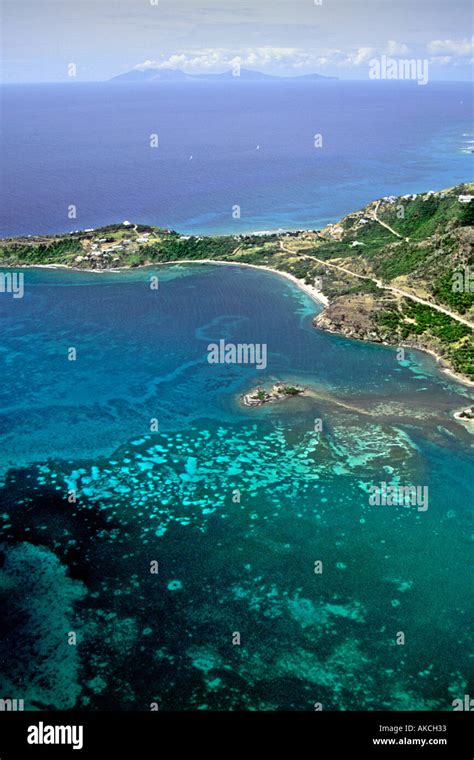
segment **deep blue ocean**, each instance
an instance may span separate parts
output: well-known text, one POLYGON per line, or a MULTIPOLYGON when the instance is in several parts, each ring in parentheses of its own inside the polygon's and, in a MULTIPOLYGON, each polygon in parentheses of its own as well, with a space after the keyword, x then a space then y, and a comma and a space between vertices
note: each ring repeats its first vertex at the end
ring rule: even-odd
POLYGON ((2 121, 2 200, 0 235, 67 232, 126 220, 172 228, 184 233, 223 233, 273 229, 318 228, 385 195, 435 190, 468 180, 473 156, 472 97, 468 83, 431 83, 423 88, 414 83, 347 82, 280 82, 267 84, 232 81, 225 84, 201 83, 128 85, 121 83, 4 86, 1 91, 2 121), (77 220, 67 218, 69 205, 77 206, 77 220), (323 136, 323 148, 314 148, 315 133, 323 136), (151 134, 158 134, 158 149, 150 148, 151 134), (232 218, 233 206, 241 206, 241 219, 232 218))

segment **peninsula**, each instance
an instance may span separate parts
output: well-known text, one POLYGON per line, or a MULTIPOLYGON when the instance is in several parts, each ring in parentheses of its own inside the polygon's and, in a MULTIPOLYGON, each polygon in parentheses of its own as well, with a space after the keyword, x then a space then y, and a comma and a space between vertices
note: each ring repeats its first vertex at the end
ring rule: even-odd
POLYGON ((61 266, 91 271, 98 271, 165 264, 197 263, 228 264, 265 268, 291 279, 324 307, 314 320, 315 327, 356 339, 427 351, 436 357, 441 367, 468 384, 474 383, 474 183, 466 183, 444 190, 380 199, 320 230, 239 234, 237 221, 235 234, 204 237, 183 235, 171 230, 128 222, 52 236, 25 236, 0 240, 0 267, 61 266))

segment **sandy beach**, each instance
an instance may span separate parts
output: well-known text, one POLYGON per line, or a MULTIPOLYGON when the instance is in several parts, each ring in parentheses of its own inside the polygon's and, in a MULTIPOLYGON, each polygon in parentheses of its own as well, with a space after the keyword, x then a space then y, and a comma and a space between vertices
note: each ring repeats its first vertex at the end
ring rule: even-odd
POLYGON ((243 262, 232 262, 208 259, 202 259, 200 260, 181 260, 166 262, 160 262, 160 265, 201 264, 213 264, 242 267, 268 271, 284 277, 292 282, 315 301, 319 304, 326 306, 329 304, 329 300, 322 292, 317 290, 314 286, 308 285, 290 273, 272 268, 267 266, 250 264, 243 262))
POLYGON ((327 306, 329 302, 328 298, 314 287, 303 282, 295 276, 289 273, 266 266, 234 261, 225 261, 209 259, 182 259, 163 262, 155 262, 136 267, 125 266, 116 268, 96 269, 73 267, 63 264, 45 264, 21 265, 10 267, 16 269, 64 269, 74 271, 100 274, 127 271, 131 269, 141 269, 150 268, 158 266, 175 266, 191 264, 203 264, 235 266, 260 270, 265 270, 284 277, 292 282, 316 302, 321 305, 327 306))

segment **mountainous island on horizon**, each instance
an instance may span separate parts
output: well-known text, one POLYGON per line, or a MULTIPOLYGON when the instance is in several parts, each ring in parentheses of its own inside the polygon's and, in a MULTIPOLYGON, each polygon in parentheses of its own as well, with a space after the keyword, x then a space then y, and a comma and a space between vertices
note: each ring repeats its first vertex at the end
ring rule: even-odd
POLYGON ((315 73, 293 76, 281 76, 266 74, 259 71, 242 68, 237 76, 232 70, 216 73, 190 74, 178 69, 166 69, 148 68, 146 69, 133 69, 127 72, 115 76, 107 81, 116 82, 147 82, 160 81, 169 82, 192 81, 213 81, 239 79, 243 79, 249 81, 277 81, 282 80, 287 81, 291 80, 302 81, 320 81, 331 80, 336 81, 339 77, 327 76, 315 73))

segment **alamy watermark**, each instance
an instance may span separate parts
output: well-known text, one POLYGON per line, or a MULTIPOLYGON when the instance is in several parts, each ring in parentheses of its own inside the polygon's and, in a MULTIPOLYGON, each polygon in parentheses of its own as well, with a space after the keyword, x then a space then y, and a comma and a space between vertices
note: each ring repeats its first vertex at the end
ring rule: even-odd
POLYGON ((368 490, 370 494, 368 503, 372 506, 392 506, 417 507, 417 511, 424 512, 428 510, 428 486, 400 485, 388 485, 384 480, 378 485, 371 485, 368 490))
POLYGON ((9 711, 24 711, 24 700, 20 699, 2 698, 0 701, 0 712, 9 711))
POLYGON ((255 364, 256 368, 262 370, 267 367, 267 344, 250 343, 248 344, 240 344, 226 343, 224 339, 220 339, 219 343, 212 343, 207 346, 208 356, 208 362, 211 364, 255 364))
POLYGON ((2 272, 0 275, 0 294, 5 293, 12 294, 14 299, 23 298, 24 294, 24 273, 12 272, 2 272))
POLYGON ((454 699, 452 702, 453 711, 474 711, 474 698, 471 698, 469 694, 465 694, 463 699, 454 699))
POLYGON ((369 62, 369 78, 376 80, 412 80, 417 81, 418 85, 424 85, 428 84, 429 78, 429 63, 428 59, 396 59, 383 55, 379 58, 372 58, 369 62))
POLYGON ((31 745, 72 745, 72 750, 81 750, 83 747, 83 725, 45 725, 41 720, 39 723, 28 726, 27 742, 31 745))
POLYGON ((452 276, 452 292, 474 293, 474 271, 471 273, 470 267, 467 265, 464 269, 455 271, 452 276))

